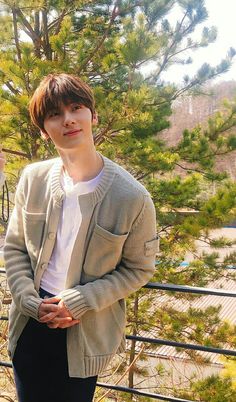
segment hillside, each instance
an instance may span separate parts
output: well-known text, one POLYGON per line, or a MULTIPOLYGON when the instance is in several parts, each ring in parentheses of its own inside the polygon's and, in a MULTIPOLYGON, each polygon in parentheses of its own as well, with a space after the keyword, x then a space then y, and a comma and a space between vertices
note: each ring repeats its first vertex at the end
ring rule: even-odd
MULTIPOLYGON (((203 125, 207 125, 208 119, 218 111, 224 110, 223 101, 227 99, 231 100, 236 99, 236 81, 230 81, 226 82, 221 82, 215 85, 207 86, 204 90, 204 94, 196 96, 185 96, 177 100, 173 105, 173 113, 170 118, 170 128, 164 131, 161 136, 170 146, 174 146, 181 138, 184 129, 191 129, 195 127, 199 124, 203 125)), ((225 157, 218 158, 216 168, 221 171, 226 170, 232 178, 236 178, 236 151, 235 151, 225 157)))

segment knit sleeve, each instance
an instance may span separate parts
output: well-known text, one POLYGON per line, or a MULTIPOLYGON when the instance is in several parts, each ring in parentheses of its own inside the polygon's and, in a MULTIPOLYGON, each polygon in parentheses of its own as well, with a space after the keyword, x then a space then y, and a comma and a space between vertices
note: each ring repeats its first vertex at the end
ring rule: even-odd
POLYGON ((7 231, 4 248, 4 256, 6 273, 9 286, 13 300, 18 310, 23 314, 27 316, 30 316, 36 319, 38 318, 38 308, 42 301, 34 287, 33 277, 33 273, 29 256, 27 250, 25 242, 22 218, 22 209, 24 206, 24 174, 23 174, 18 185, 15 198, 15 206, 10 219, 7 231))
POLYGON ((155 268, 155 261, 158 245, 158 241, 156 237, 156 218, 154 205, 149 195, 144 195, 144 197, 142 209, 135 221, 124 245, 121 262, 111 273, 107 274, 100 278, 82 285, 77 286, 73 288, 64 290, 60 294, 67 307, 71 312, 74 318, 79 319, 86 311, 91 310, 99 311, 105 308, 119 300, 125 298, 133 292, 145 285, 152 276, 155 268))

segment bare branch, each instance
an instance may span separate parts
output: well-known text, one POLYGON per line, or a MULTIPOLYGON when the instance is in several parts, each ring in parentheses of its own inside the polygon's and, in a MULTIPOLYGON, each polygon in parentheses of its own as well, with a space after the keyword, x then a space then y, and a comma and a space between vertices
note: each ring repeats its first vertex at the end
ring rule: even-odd
POLYGON ((202 174, 202 175, 207 176, 206 172, 203 171, 198 169, 186 167, 176 162, 175 165, 186 171, 190 171, 202 174))
POLYGON ((7 153, 15 155, 24 157, 28 159, 29 159, 29 158, 28 154, 24 153, 20 151, 17 151, 11 150, 7 148, 2 148, 2 151, 7 153))
POLYGON ((17 19, 17 15, 15 9, 16 8, 12 8, 13 21, 14 37, 17 53, 18 61, 21 61, 21 52, 20 47, 18 34, 17 19))
POLYGON ((34 24, 34 30, 36 34, 36 35, 40 36, 40 24, 39 11, 35 11, 34 22, 35 26, 34 24))
POLYGON ((15 89, 9 81, 5 82, 4 81, 4 85, 6 85, 9 90, 16 95, 17 95, 21 92, 19 90, 15 89))
POLYGON ((40 38, 36 33, 26 18, 22 12, 20 8, 16 7, 18 8, 15 8, 15 12, 18 16, 25 27, 26 28, 29 35, 33 41, 34 42, 40 42, 40 38))
POLYGON ((44 38, 43 45, 44 51, 47 58, 47 60, 52 60, 52 52, 50 43, 49 39, 48 26, 48 11, 45 7, 42 11, 42 15, 43 31, 43 40, 44 38))

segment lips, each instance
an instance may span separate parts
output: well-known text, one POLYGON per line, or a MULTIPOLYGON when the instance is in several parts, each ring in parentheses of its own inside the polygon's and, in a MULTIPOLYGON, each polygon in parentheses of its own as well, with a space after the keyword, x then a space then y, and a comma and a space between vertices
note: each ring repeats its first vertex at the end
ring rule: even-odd
POLYGON ((72 130, 64 133, 63 135, 66 136, 73 136, 77 135, 82 132, 82 129, 75 129, 77 130, 72 130))

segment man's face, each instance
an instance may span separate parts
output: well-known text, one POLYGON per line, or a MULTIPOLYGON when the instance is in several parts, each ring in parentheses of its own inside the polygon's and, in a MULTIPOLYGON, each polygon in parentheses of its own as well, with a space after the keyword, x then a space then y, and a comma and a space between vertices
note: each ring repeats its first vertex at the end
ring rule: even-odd
POLYGON ((59 108, 50 111, 45 118, 44 123, 44 130, 42 134, 44 138, 51 138, 55 146, 59 150, 66 150, 90 146, 93 144, 92 128, 92 124, 96 122, 94 118, 92 121, 92 114, 89 108, 76 102, 74 102, 67 105, 62 103, 59 108))

